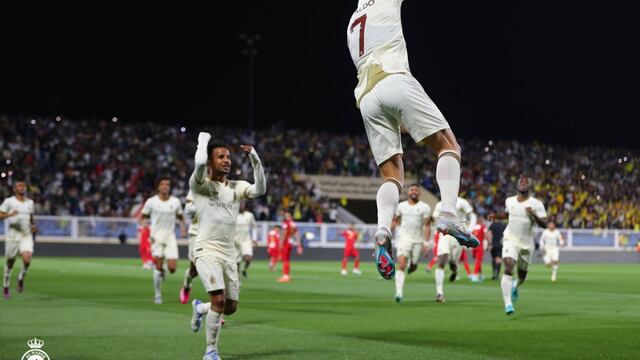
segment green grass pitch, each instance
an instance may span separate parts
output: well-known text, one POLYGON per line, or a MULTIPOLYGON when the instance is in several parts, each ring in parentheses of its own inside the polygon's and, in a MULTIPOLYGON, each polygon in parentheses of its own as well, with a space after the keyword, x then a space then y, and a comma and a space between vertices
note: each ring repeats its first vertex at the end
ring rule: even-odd
MULTIPOLYGON (((498 282, 491 280, 476 285, 465 279, 453 284, 445 283, 446 304, 435 303, 434 275, 425 273, 423 263, 419 271, 407 277, 404 303, 394 303, 394 282, 380 279, 371 263, 364 263, 364 276, 340 276, 338 262, 293 262, 292 267, 293 283, 276 283, 277 274, 267 272, 266 262, 255 262, 250 269, 249 278, 243 282, 238 313, 228 317, 220 338, 222 359, 589 359, 640 358, 640 268, 637 264, 561 265, 557 283, 549 283, 549 271, 540 265, 533 266, 528 283, 524 285, 513 317, 505 316, 498 282)), ((27 349, 26 340, 37 336, 45 341, 44 349, 53 360, 98 359, 202 359, 204 347, 204 329, 195 335, 189 328, 191 306, 178 304, 177 295, 187 263, 180 262, 178 271, 163 284, 165 305, 152 304, 152 271, 141 269, 139 261, 131 259, 35 258, 22 294, 15 293, 15 280, 20 264, 14 271, 12 281, 12 300, 0 300, 0 360, 20 359, 27 349)), ((202 299, 205 294, 197 278, 192 295, 202 299)))

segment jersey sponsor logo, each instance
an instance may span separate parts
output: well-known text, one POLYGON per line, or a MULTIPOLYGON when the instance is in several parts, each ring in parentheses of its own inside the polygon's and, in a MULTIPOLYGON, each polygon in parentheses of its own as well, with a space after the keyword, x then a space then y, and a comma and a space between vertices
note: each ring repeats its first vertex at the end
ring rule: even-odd
POLYGON ((237 212, 239 209, 239 204, 237 203, 229 203, 218 200, 214 198, 209 198, 209 203, 208 201, 209 206, 216 207, 220 207, 230 211, 237 212))

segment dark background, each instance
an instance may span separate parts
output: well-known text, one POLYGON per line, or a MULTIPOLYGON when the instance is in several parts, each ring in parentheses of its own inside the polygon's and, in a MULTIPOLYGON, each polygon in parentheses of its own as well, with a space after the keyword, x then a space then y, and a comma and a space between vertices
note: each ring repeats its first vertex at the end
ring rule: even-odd
MULTIPOLYGON (((0 113, 20 113, 92 119, 118 117, 122 122, 153 121, 177 124, 247 124, 247 57, 242 54, 243 44, 237 34, 262 34, 256 61, 255 127, 267 127, 279 121, 286 126, 363 133, 362 122, 352 96, 357 77, 346 47, 346 26, 357 1, 342 0, 310 1, 212 1, 207 5, 160 3, 120 5, 91 3, 0 6, 1 69, 0 74, 0 113)), ((458 136, 503 139, 543 140, 551 143, 600 144, 638 147, 633 129, 638 121, 638 98, 640 92, 638 7, 631 5, 620 5, 610 2, 468 2, 406 0, 403 9, 404 34, 407 40, 412 71, 444 113, 458 136)))

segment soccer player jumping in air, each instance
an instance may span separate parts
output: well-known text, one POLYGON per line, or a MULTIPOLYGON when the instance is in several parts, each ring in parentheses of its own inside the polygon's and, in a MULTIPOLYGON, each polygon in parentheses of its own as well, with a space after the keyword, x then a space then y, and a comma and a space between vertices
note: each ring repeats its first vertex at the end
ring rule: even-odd
POLYGON ((391 224, 397 208, 404 183, 404 174, 400 128, 405 128, 415 141, 424 143, 438 154, 436 178, 441 193, 442 211, 436 223, 436 228, 443 233, 452 235, 461 244, 472 248, 479 245, 479 241, 466 229, 462 227, 456 214, 456 199, 459 192, 461 149, 447 121, 416 79, 411 75, 401 21, 401 7, 403 0, 359 0, 347 27, 348 48, 358 73, 358 84, 355 90, 356 104, 360 109, 371 149, 384 181, 377 192, 378 229, 375 235, 376 245, 375 257, 378 271, 383 278, 392 279, 395 275, 395 265, 391 256, 391 224))

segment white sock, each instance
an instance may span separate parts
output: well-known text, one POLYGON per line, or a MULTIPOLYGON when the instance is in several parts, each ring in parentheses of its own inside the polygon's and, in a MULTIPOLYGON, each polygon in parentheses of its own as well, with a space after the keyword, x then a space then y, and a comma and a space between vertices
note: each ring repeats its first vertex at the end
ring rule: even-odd
POLYGON ((436 289, 437 295, 443 295, 443 286, 445 274, 445 270, 439 267, 435 269, 435 275, 436 289))
POLYGON ((218 339, 220 332, 221 326, 221 322, 222 314, 211 310, 209 310, 207 314, 206 323, 206 345, 207 343, 206 351, 207 353, 212 350, 218 350, 218 339))
POLYGON ((552 268, 552 281, 555 281, 557 276, 558 265, 553 265, 552 268))
POLYGON ((201 303, 196 306, 196 310, 199 314, 203 314, 207 313, 210 309, 211 307, 211 303, 209 302, 205 303, 201 303))
POLYGON ((456 206, 460 182, 460 162, 450 154, 445 154, 440 157, 437 163, 436 174, 436 180, 440 190, 442 206, 442 211, 454 214, 456 214, 456 206))
POLYGON ((185 274, 183 285, 185 288, 190 289, 193 278, 191 275, 191 269, 189 268, 187 268, 185 274))
POLYGON ((511 296, 512 289, 513 277, 510 275, 503 274, 501 282, 501 287, 503 298, 505 305, 505 306, 512 305, 511 296))
POLYGON ((19 281, 20 280, 24 280, 25 277, 28 269, 28 266, 24 266, 24 264, 18 276, 19 281))
POLYGON ((10 282, 11 274, 13 268, 9 268, 6 264, 5 266, 3 280, 3 287, 8 287, 10 286, 10 282))
POLYGON ((376 200, 377 206, 378 229, 384 228, 391 229, 391 224, 395 215, 399 201, 399 194, 398 187, 395 182, 389 181, 385 181, 380 187, 378 191, 376 200))
POLYGON ((153 280, 154 286, 155 296, 161 296, 161 290, 162 276, 162 272, 156 269, 154 269, 153 276, 153 280))
POLYGON ((396 271, 395 279, 396 289, 396 296, 398 296, 402 297, 405 277, 405 272, 403 271, 397 270, 399 271, 396 271))

